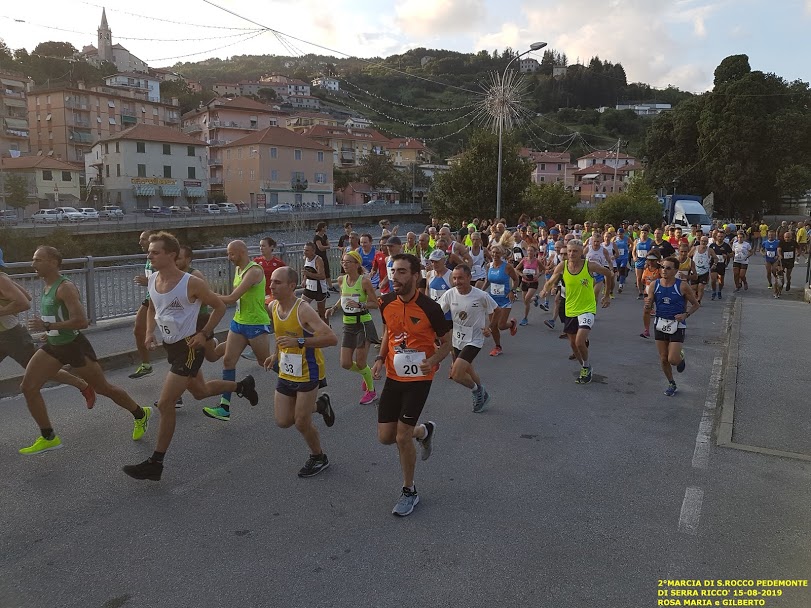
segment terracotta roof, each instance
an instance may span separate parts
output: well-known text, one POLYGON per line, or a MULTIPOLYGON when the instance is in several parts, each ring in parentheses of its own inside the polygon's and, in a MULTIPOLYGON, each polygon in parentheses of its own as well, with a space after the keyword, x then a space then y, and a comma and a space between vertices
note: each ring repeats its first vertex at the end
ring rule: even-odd
MULTIPOLYGON (((585 159, 598 159, 617 158, 617 152, 608 150, 597 150, 586 155, 579 157, 578 160, 585 159)), ((626 159, 635 158, 631 156, 620 152, 618 156, 619 158, 626 159)))
POLYGON ((307 137, 320 138, 330 138, 335 137, 345 139, 354 139, 379 142, 388 144, 392 141, 374 129, 358 128, 351 128, 340 126, 315 125, 301 133, 307 137))
POLYGON ((309 83, 296 79, 288 79, 286 84, 293 85, 301 85, 310 86, 309 83))
POLYGON ((0 167, 4 170, 21 170, 38 168, 39 169, 68 170, 71 171, 84 171, 84 166, 77 163, 73 163, 45 156, 25 156, 16 158, 0 158, 0 167))
MULTIPOLYGON (((603 164, 597 164, 585 168, 579 169, 573 172, 574 175, 584 175, 593 173, 600 174, 614 174, 615 169, 611 166, 603 164)), ((618 175, 623 174, 627 172, 622 166, 616 169, 618 175)))
POLYGON ((357 193, 361 193, 368 194, 372 192, 371 187, 367 184, 363 182, 350 182, 347 186, 357 193))
POLYGON ((565 163, 567 164, 571 162, 571 157, 570 153, 544 152, 533 151, 529 158, 537 163, 565 163))
POLYGON ((267 145, 294 148, 302 148, 313 149, 321 151, 332 151, 330 148, 298 133, 282 127, 269 127, 265 129, 231 142, 223 147, 230 147, 250 145, 267 145))
POLYGON ((391 141, 390 149, 406 149, 425 150, 426 146, 420 140, 413 138, 392 138, 391 141))
POLYGON ((127 140, 154 141, 164 143, 173 143, 199 146, 204 144, 201 141, 183 133, 175 128, 153 125, 149 125, 140 123, 102 140, 97 143, 119 140, 127 140))
POLYGON ((326 120, 339 121, 331 115, 326 113, 318 112, 297 111, 290 114, 288 118, 313 118, 326 120))
POLYGON ((274 110, 270 105, 259 102, 247 97, 236 97, 232 99, 225 99, 221 98, 215 101, 222 101, 218 105, 218 107, 222 107, 248 109, 252 109, 260 111, 273 112, 278 113, 278 111, 274 110))

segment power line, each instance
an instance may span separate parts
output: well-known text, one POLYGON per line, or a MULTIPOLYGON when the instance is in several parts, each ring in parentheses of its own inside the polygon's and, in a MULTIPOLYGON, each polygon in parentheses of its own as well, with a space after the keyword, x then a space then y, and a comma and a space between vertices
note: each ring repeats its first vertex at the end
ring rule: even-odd
POLYGON ((414 123, 391 116, 365 103, 347 91, 346 95, 365 108, 391 121, 400 123, 415 128, 428 128, 446 125, 459 121, 477 112, 477 110, 475 109, 459 117, 440 122, 432 123, 414 123))
POLYGON ((422 111, 448 112, 470 108, 476 106, 478 102, 450 108, 428 108, 410 105, 401 103, 385 98, 367 90, 349 81, 342 75, 341 80, 344 84, 348 84, 359 91, 386 103, 415 110, 422 111))
POLYGON ((267 32, 263 30, 249 35, 232 43, 210 49, 203 51, 170 57, 158 58, 152 58, 145 61, 149 62, 155 62, 171 60, 200 55, 209 53, 236 45, 245 42, 265 33, 267 32))
POLYGON ((250 28, 245 28, 197 24, 175 21, 167 19, 134 13, 117 9, 107 8, 103 6, 89 2, 83 1, 82 3, 86 5, 107 10, 111 12, 124 14, 143 19, 193 27, 213 29, 232 30, 255 31, 250 28))

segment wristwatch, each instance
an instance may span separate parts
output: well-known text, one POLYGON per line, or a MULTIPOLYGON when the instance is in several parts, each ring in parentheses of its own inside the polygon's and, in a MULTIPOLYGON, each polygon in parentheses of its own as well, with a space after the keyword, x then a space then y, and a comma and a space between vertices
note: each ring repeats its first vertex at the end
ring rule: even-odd
POLYGON ((384 361, 385 359, 385 358, 381 356, 377 356, 376 358, 375 356, 375 362, 380 361, 384 361))
POLYGON ((214 332, 208 333, 206 333, 202 330, 196 333, 202 333, 207 342, 208 341, 214 339, 214 332))
POLYGON ((46 332, 49 332, 50 330, 51 323, 49 322, 43 322, 43 325, 46 332))
POLYGON ((300 348, 304 348, 306 338, 302 337, 300 337, 297 339, 298 345, 300 348))

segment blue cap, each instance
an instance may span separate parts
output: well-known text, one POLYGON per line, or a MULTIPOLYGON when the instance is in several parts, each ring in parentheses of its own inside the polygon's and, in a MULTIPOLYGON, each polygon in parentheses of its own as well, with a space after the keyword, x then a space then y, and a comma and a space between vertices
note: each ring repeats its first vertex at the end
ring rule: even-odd
POLYGON ((553 228, 550 230, 550 234, 559 234, 559 230, 557 228, 553 228))

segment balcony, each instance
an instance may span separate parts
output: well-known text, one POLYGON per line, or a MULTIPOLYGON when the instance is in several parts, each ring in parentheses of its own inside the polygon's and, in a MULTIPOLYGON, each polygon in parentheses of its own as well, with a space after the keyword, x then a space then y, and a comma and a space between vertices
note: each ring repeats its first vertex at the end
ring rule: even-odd
POLYGON ((224 121, 214 120, 209 123, 209 128, 229 128, 247 130, 257 130, 258 126, 256 123, 240 123, 233 121, 224 121))
POLYGON ((5 88, 0 87, 0 95, 16 98, 22 99, 26 99, 26 95, 25 92, 20 92, 5 88))
POLYGON ((179 124, 180 122, 180 117, 178 116, 172 116, 168 115, 165 120, 166 123, 171 124, 179 124))
POLYGON ((223 178, 219 177, 213 177, 209 179, 209 182, 212 186, 217 185, 223 185, 223 178))
POLYGON ((224 140, 211 139, 213 140, 208 140, 207 145, 214 147, 223 146, 231 142, 224 140))
POLYGON ((90 108, 88 103, 78 101, 70 99, 66 101, 65 106, 66 108, 78 110, 89 110, 90 108))
POLYGON ((183 133, 189 134, 193 134, 202 132, 202 125, 194 123, 196 124, 185 125, 182 129, 183 133))
POLYGON ((92 126, 89 120, 77 117, 74 117, 69 124, 76 127, 88 129, 92 126))
POLYGON ((223 164, 221 159, 213 158, 209 158, 208 161, 208 166, 222 166, 222 163, 223 164))
POLYGON ((4 130, 5 134, 7 137, 24 139, 28 139, 29 135, 29 131, 23 131, 23 130, 6 127, 4 130))

